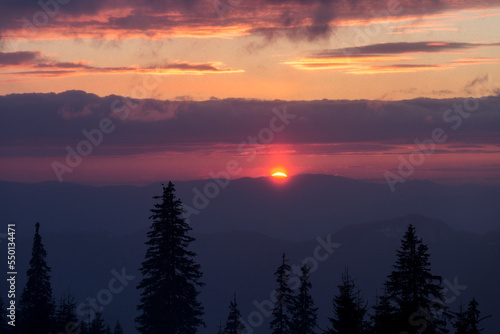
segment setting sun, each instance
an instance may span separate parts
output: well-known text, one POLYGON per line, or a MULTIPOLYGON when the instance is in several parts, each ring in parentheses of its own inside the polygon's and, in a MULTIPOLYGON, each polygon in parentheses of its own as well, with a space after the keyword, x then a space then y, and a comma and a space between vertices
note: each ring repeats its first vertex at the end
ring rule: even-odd
POLYGON ((288 176, 285 173, 281 172, 276 172, 272 174, 272 177, 277 178, 285 178, 288 176))

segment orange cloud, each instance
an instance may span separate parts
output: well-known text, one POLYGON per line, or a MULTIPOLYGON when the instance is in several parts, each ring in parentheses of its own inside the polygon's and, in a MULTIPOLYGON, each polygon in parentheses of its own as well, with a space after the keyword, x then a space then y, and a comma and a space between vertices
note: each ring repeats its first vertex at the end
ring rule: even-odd
POLYGON ((283 64, 291 65, 293 67, 297 69, 310 70, 335 69, 353 69, 364 66, 368 63, 398 61, 409 60, 412 58, 399 56, 368 56, 366 57, 346 57, 342 58, 340 57, 324 58, 320 57, 316 58, 314 57, 301 59, 297 61, 284 62, 283 64))
POLYGON ((239 69, 221 68, 222 64, 219 62, 199 63, 175 62, 149 67, 130 66, 126 67, 95 67, 86 62, 61 62, 44 57, 41 52, 36 51, 34 52, 0 52, 0 70, 0 75, 4 74, 37 77, 57 77, 75 75, 102 74, 145 74, 168 75, 199 75, 211 73, 233 73, 244 72, 244 70, 239 69), (12 71, 22 68, 22 71, 12 71))
POLYGON ((453 64, 460 65, 466 65, 487 64, 499 64, 500 62, 500 58, 477 57, 476 57, 474 58, 464 58, 458 59, 453 61, 453 64))
MULTIPOLYGON (((290 65, 296 69, 309 70, 341 69, 348 73, 355 74, 400 73, 442 70, 464 65, 487 64, 494 64, 498 63, 498 58, 486 58, 482 57, 457 59, 447 63, 439 63, 441 62, 414 64, 416 63, 405 63, 406 61, 415 60, 415 57, 405 56, 408 54, 413 54, 417 55, 426 54, 458 53, 452 50, 463 50, 474 49, 481 46, 499 46, 498 43, 489 44, 469 43, 457 43, 438 41, 411 42, 383 43, 350 48, 327 50, 319 52, 298 60, 285 62, 283 64, 290 65), (392 63, 393 64, 384 64, 380 65, 377 63, 392 63)), ((430 62, 427 56, 426 62, 430 62)))
POLYGON ((451 67, 447 65, 437 64, 436 65, 416 64, 392 64, 394 65, 382 66, 369 66, 356 68, 349 71, 349 73, 356 74, 369 74, 392 73, 405 73, 426 71, 430 71, 443 70, 451 67))

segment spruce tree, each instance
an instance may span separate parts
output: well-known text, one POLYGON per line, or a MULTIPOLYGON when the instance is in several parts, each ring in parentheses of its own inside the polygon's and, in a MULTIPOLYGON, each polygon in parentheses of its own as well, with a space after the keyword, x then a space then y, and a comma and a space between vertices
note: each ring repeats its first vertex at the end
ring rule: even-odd
POLYGON ((105 334, 112 334, 111 327, 108 325, 106 325, 105 332, 105 334))
POLYGON ((21 333, 48 333, 54 330, 54 314, 55 308, 50 280, 50 275, 51 269, 47 264, 46 259, 47 253, 42 242, 42 239, 39 233, 40 225, 37 221, 35 228, 35 232, 32 250, 32 255, 27 272, 27 280, 26 285, 22 291, 19 303, 19 318, 17 322, 21 333))
POLYGON ((90 325, 89 332, 89 334, 106 334, 106 325, 105 327, 103 316, 101 312, 96 312, 94 317, 90 325))
POLYGON ((224 334, 224 326, 222 325, 222 321, 220 318, 219 323, 219 324, 217 328, 218 330, 217 329, 217 334, 224 334))
POLYGON ((183 212, 181 200, 175 198, 175 191, 174 186, 170 181, 168 186, 163 188, 163 195, 153 197, 160 202, 155 204, 150 218, 153 222, 147 236, 146 244, 148 248, 140 270, 143 277, 137 288, 142 290, 139 308, 141 314, 136 318, 137 328, 141 334, 195 334, 199 326, 204 324, 202 318, 203 308, 198 299, 199 293, 198 288, 204 285, 200 280, 202 275, 199 265, 195 263, 194 258, 196 254, 188 249, 190 243, 196 240, 188 234, 192 229, 182 216, 183 212))
POLYGON ((386 288, 391 300, 395 305, 397 310, 394 318, 397 331, 405 331, 409 333, 416 333, 425 334, 447 332, 444 328, 446 325, 445 317, 447 316, 446 307, 442 305, 441 310, 437 311, 433 308, 436 304, 433 300, 443 300, 441 283, 443 278, 431 274, 428 247, 423 243, 422 239, 417 238, 415 227, 410 224, 402 239, 401 248, 396 252, 397 258, 394 269, 386 281, 386 288))
POLYGON ((83 313, 82 318, 79 324, 80 333, 78 334, 87 334, 89 333, 93 318, 93 313, 95 318, 95 314, 92 307, 90 305, 90 299, 91 298, 87 297, 86 302, 82 311, 83 313))
POLYGON ((349 274, 347 267, 342 275, 342 284, 338 285, 339 294, 334 297, 333 304, 334 317, 330 318, 329 317, 332 327, 327 333, 336 334, 360 334, 364 332, 365 328, 364 318, 366 311, 366 305, 364 305, 359 293, 359 290, 356 291, 356 286, 353 280, 349 274))
POLYGON ((463 311, 463 305, 461 302, 459 312, 454 313, 455 319, 454 317, 453 326, 455 329, 455 334, 467 334, 468 330, 467 331, 468 323, 468 316, 467 311, 463 311))
POLYGON ((115 323, 114 332, 112 333, 117 334, 124 334, 122 327, 119 321, 117 319, 116 325, 115 323))
POLYGON ((69 294, 70 293, 63 292, 59 300, 56 311, 56 316, 55 318, 57 331, 63 333, 67 332, 66 328, 76 328, 78 323, 78 318, 76 314, 76 304, 75 297, 69 294))
POLYGON ((455 334, 480 334, 484 329, 479 327, 481 322, 487 318, 491 317, 491 315, 483 317, 480 316, 480 312, 478 308, 478 302, 473 298, 469 303, 466 311, 463 311, 462 304, 459 312, 454 314, 455 316, 455 320, 453 326, 456 330, 455 334))
POLYGON ((241 333, 245 327, 241 320, 241 315, 237 305, 236 297, 236 293, 234 296, 234 300, 230 302, 229 310, 229 314, 227 319, 226 324, 224 331, 224 334, 241 334, 241 333))
POLYGON ((270 328, 273 334, 288 334, 291 329, 291 320, 290 311, 292 308, 293 298, 293 294, 292 290, 289 286, 289 277, 291 268, 287 263, 288 260, 285 258, 285 254, 282 255, 282 263, 278 268, 274 275, 278 286, 276 290, 276 301, 272 313, 272 319, 270 323, 270 328))
POLYGON ((78 327, 79 327, 79 333, 77 334, 89 334, 90 326, 91 325, 87 322, 89 321, 81 320, 78 327))
POLYGON ((309 273, 310 269, 307 265, 303 265, 301 268, 300 284, 298 292, 294 299, 292 311, 292 324, 291 333, 296 334, 313 334, 317 324, 317 308, 314 307, 314 302, 310 293, 312 286, 309 280, 309 273))
POLYGON ((371 333, 376 334, 384 334, 396 332, 394 325, 395 308, 391 303, 389 297, 386 290, 383 296, 376 297, 376 301, 373 307, 374 313, 371 317, 372 323, 371 333))

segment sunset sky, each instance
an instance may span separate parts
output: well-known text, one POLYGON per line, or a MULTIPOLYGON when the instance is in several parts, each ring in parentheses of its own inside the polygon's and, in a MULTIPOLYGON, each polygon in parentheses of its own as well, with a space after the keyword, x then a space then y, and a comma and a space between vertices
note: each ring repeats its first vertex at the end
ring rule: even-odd
POLYGON ((5 0, 0 5, 0 179, 27 182, 61 179, 55 171, 54 162, 67 165, 62 180, 95 184, 146 183, 159 180, 207 178, 226 170, 229 161, 236 161, 239 167, 232 177, 269 175, 273 169, 281 168, 289 173, 326 173, 356 178, 384 180, 386 171, 396 172, 402 157, 408 160, 413 151, 423 149, 415 143, 432 137, 434 129, 441 128, 446 139, 432 150, 409 178, 422 178, 443 182, 500 183, 500 37, 500 5, 499 1, 297 0, 188 0, 182 1, 122 0, 5 0), (80 141, 88 139, 83 133, 102 127, 108 130, 93 150, 72 168, 65 162, 68 146, 76 150, 80 141), (256 136, 259 146, 241 145, 251 136, 256 136), (287 112, 294 117, 274 122, 272 118, 287 112))

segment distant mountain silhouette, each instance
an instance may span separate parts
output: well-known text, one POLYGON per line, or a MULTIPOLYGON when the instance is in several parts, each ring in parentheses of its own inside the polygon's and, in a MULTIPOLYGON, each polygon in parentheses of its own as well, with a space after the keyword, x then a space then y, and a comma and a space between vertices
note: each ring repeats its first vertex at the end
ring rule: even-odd
MULTIPOLYGON (((396 192, 392 193, 387 185, 361 181, 328 175, 298 175, 288 178, 285 184, 277 185, 268 178, 244 178, 233 180, 212 199, 207 198, 209 204, 196 215, 189 216, 193 227, 198 232, 210 233, 226 231, 253 231, 275 237, 293 240, 305 240, 353 224, 387 219, 416 213, 446 221, 453 229, 480 232, 500 230, 500 186, 474 185, 446 186, 427 181, 410 181, 398 185, 396 192)), ((161 189, 158 183, 142 187, 128 186, 110 186, 96 187, 67 183, 47 182, 36 184, 0 182, 0 206, 1 218, 5 221, 17 221, 20 229, 37 220, 43 223, 46 231, 108 231, 113 234, 121 235, 148 226, 147 218, 154 201, 152 197, 161 189)), ((185 205, 193 207, 194 189, 203 193, 205 185, 214 180, 175 182, 177 193, 185 205)))
MULTIPOLYGON (((465 305, 473 296, 478 300, 483 314, 493 314, 493 318, 484 321, 485 334, 494 334, 500 326, 500 310, 498 303, 500 273, 495 267, 500 261, 500 232, 481 234, 454 230, 442 221, 425 217, 419 214, 412 214, 397 218, 346 226, 337 230, 330 238, 331 242, 340 244, 326 260, 318 262, 317 270, 310 274, 313 286, 312 293, 319 310, 319 324, 324 328, 332 310, 332 299, 345 266, 349 265, 349 273, 355 278, 363 296, 373 305, 376 293, 382 293, 383 282, 392 269, 396 250, 400 245, 400 240, 409 222, 416 226, 418 236, 428 245, 431 256, 432 271, 452 283, 457 279, 458 284, 468 286, 447 306, 456 311, 462 299, 465 305)), ((228 302, 236 291, 242 316, 246 322, 251 314, 263 313, 253 302, 259 304, 268 299, 275 284, 273 274, 280 262, 282 252, 286 252, 291 265, 299 266, 304 259, 314 256, 314 251, 320 244, 316 239, 319 235, 325 242, 329 233, 315 235, 307 241, 294 241, 270 237, 257 232, 228 231, 213 233, 194 233, 197 240, 193 245, 193 250, 197 252, 206 285, 202 290, 201 298, 206 308, 205 319, 209 327, 200 330, 201 334, 215 333, 220 318, 225 319, 228 302)), ((107 288, 114 268, 119 272, 125 267, 126 274, 136 276, 122 292, 113 295, 113 299, 104 309, 104 319, 112 325, 119 319, 127 333, 133 333, 133 321, 139 296, 135 287, 140 279, 138 270, 146 249, 144 245, 148 222, 143 218, 143 227, 135 232, 118 235, 90 229, 83 233, 70 232, 44 233, 43 237, 48 253, 47 262, 53 268, 52 277, 55 295, 68 288, 77 295, 78 304, 82 302, 89 296, 95 298, 101 290, 107 288)), ((18 235, 18 272, 24 273, 27 268, 32 235, 18 235)), ((255 333, 268 333, 268 317, 264 317, 264 325, 253 329, 255 333)), ((25 278, 25 274, 18 276, 18 287, 24 286, 25 278)), ((0 286, 4 292, 5 281, 0 286)), ((448 297, 454 297, 452 293, 448 291, 448 297)), ((5 242, 1 246, 5 251, 5 242)))

